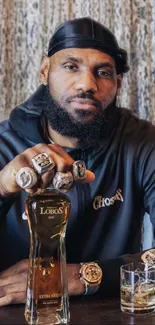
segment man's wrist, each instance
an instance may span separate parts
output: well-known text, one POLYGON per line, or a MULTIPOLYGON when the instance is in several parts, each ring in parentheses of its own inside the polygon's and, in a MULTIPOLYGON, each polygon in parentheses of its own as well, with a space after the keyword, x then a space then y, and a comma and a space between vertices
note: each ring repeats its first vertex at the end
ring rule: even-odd
POLYGON ((101 267, 95 262, 89 262, 85 263, 81 263, 81 267, 79 271, 80 281, 84 284, 85 288, 84 296, 85 295, 89 295, 96 293, 98 290, 99 289, 103 274, 101 267))
POLYGON ((68 289, 69 295, 83 295, 85 291, 85 287, 84 283, 81 282, 80 279, 79 273, 81 266, 80 264, 67 264, 68 280, 68 289))

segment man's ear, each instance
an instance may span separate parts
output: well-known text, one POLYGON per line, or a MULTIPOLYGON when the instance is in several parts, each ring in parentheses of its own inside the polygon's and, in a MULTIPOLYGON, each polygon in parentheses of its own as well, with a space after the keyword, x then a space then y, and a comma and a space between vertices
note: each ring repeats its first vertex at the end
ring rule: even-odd
POLYGON ((40 82, 45 85, 47 85, 48 79, 48 75, 50 63, 49 60, 50 62, 50 58, 45 54, 43 54, 42 61, 41 60, 40 75, 40 82))
POLYGON ((120 90, 122 85, 123 77, 123 73, 121 73, 117 75, 117 96, 120 94, 120 90))

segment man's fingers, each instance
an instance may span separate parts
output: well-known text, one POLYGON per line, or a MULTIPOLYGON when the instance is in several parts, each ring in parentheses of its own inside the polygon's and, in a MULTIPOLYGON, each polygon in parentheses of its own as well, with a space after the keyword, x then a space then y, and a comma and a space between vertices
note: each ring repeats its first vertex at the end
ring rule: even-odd
POLYGON ((17 263, 9 268, 5 270, 0 273, 0 279, 1 279, 8 276, 15 274, 17 274, 18 271, 18 273, 28 269, 29 261, 28 259, 23 259, 25 260, 22 260, 17 263))
POLYGON ((74 161, 68 153, 62 148, 58 145, 54 144, 47 145, 43 144, 39 144, 34 147, 38 152, 36 154, 42 153, 44 152, 52 158, 56 166, 56 171, 61 172, 65 172, 67 171, 69 167, 74 161))
POLYGON ((70 165, 75 161, 72 159, 72 158, 60 145, 56 144, 49 144, 48 147, 53 151, 55 152, 53 153, 57 153, 59 156, 60 157, 66 160, 64 161, 67 161, 67 164, 70 165))
POLYGON ((11 304, 25 303, 26 297, 26 293, 25 291, 21 292, 23 291, 19 292, 15 292, 5 295, 7 296, 1 297, 0 298, 0 307, 5 306, 11 304))
MULTIPOLYGON (((0 193, 3 196, 8 196, 18 192, 26 185, 31 188, 25 190, 29 193, 36 193, 39 188, 44 189, 48 187, 51 184, 56 172, 64 173, 69 172, 73 172, 72 168, 75 162, 71 156, 61 147, 59 145, 53 144, 48 145, 44 144, 39 144, 35 146, 26 150, 22 153, 16 156, 0 173, 1 174, 0 193), (53 161, 55 165, 53 169, 49 170, 40 166, 41 163, 45 167, 48 160, 47 154, 53 161), (42 174, 40 170, 46 171, 42 174), (32 164, 32 157, 35 163, 32 164), (23 168, 21 174, 20 173, 21 168, 23 168), (37 165, 39 166, 37 169, 37 165)), ((78 180, 79 176, 82 172, 79 165, 79 175, 77 175, 77 179, 74 174, 75 181, 74 186, 77 182, 81 183, 86 183, 93 182, 95 178, 94 174, 90 171, 86 169, 86 176, 85 180, 78 180)))
POLYGON ((27 281, 22 281, 24 282, 16 283, 18 282, 11 284, 5 285, 0 287, 0 298, 16 292, 26 292, 26 289, 27 281))
POLYGON ((27 281, 27 272, 25 271, 26 272, 22 272, 15 274, 14 274, 4 277, 0 278, 0 297, 1 295, 1 288, 3 288, 5 286, 13 284, 16 284, 16 288, 19 283, 20 286, 23 282, 25 284, 27 281))
POLYGON ((40 188, 44 188, 43 189, 50 185, 52 182, 52 180, 55 174, 55 171, 53 170, 49 171, 51 172, 47 172, 42 175, 41 179, 40 188))
POLYGON ((24 303, 25 301, 26 292, 27 280, 27 272, 28 268, 29 260, 25 259, 17 263, 6 270, 0 273, 0 306, 4 306, 10 304, 20 303, 24 303))
POLYGON ((85 183, 93 182, 95 179, 95 174, 92 172, 88 170, 86 170, 86 178, 84 180, 80 181, 77 182, 84 184, 85 183))

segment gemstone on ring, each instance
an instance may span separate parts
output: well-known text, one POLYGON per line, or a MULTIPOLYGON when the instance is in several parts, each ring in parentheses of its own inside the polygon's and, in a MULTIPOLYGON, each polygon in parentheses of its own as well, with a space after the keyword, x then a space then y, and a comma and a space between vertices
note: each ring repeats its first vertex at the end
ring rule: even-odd
POLYGON ((25 189, 29 189, 33 187, 33 186, 37 184, 38 180, 37 175, 33 169, 29 167, 22 167, 24 168, 20 168, 16 175, 16 182, 21 188, 25 189))
POLYGON ((74 162, 72 166, 73 176, 75 181, 84 180, 86 177, 86 167, 84 161, 80 160, 78 160, 74 162))
POLYGON ((55 167, 55 163, 54 163, 53 159, 44 152, 45 153, 41 153, 36 155, 32 158, 32 162, 33 166, 38 173, 39 174, 41 174, 53 169, 55 167))
POLYGON ((55 189, 59 190, 60 189, 69 190, 71 187, 73 183, 73 176, 71 172, 61 173, 63 172, 56 172, 55 176, 53 178, 52 183, 55 189))

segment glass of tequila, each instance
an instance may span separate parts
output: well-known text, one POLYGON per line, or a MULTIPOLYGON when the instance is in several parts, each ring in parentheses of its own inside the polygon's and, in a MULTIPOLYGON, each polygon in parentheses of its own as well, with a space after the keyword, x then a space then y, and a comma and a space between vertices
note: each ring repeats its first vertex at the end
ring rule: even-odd
POLYGON ((135 315, 142 315, 151 313, 155 312, 155 265, 151 265, 142 263, 129 263, 121 266, 120 271, 120 297, 121 301, 120 302, 121 310, 124 312, 135 315))

